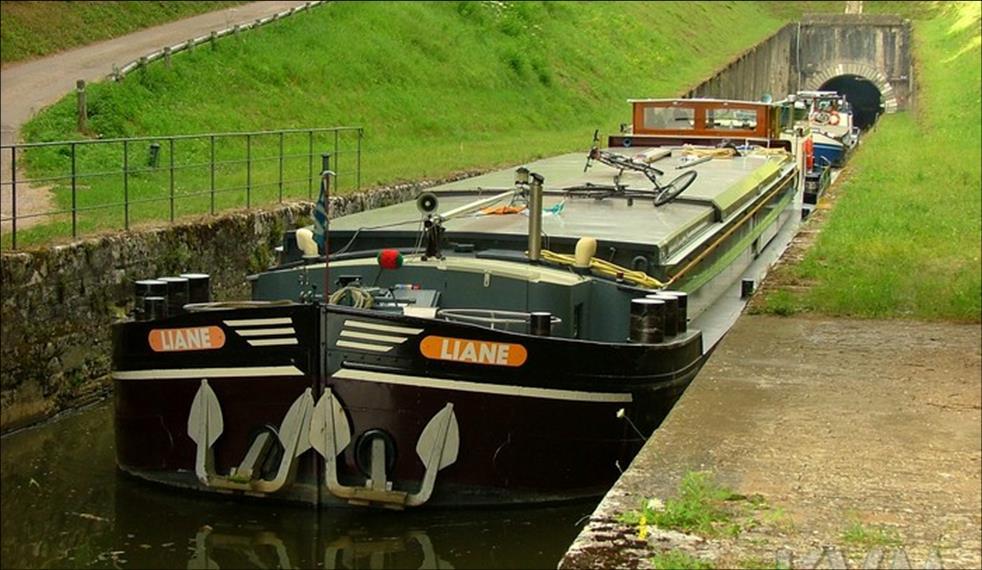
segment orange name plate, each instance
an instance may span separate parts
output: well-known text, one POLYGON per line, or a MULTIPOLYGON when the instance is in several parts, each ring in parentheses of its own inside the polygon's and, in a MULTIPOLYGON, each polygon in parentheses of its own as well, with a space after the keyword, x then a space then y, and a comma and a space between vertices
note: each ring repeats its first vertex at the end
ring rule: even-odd
POLYGON ((510 343, 503 343, 436 336, 431 335, 424 338, 420 344, 420 351, 427 358, 437 360, 443 360, 485 365, 509 366, 514 367, 520 366, 527 360, 527 350, 522 345, 510 343))
POLYGON ((158 352, 206 350, 218 349, 224 346, 226 338, 223 330, 217 326, 165 329, 154 329, 150 331, 148 341, 153 351, 158 352))

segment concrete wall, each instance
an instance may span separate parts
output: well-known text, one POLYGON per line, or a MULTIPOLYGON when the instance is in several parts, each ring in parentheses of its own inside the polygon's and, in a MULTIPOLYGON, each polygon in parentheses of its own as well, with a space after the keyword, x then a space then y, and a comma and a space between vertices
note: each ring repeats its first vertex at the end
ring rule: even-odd
POLYGON ((713 76, 690 91, 684 96, 759 100, 765 92, 777 100, 795 91, 817 89, 826 81, 840 75, 859 75, 875 83, 883 95, 886 111, 891 112, 908 107, 913 89, 911 29, 910 21, 891 15, 817 15, 807 17, 799 24, 789 24, 767 39, 744 53, 713 76))
POLYGON ((745 52, 709 79, 684 95, 687 97, 758 100, 765 94, 770 94, 774 100, 781 100, 789 93, 795 91, 797 77, 792 74, 791 60, 794 54, 793 49, 796 27, 788 24, 772 36, 745 52))
MULTIPOLYGON (((41 420, 65 409, 77 407, 106 394, 111 385, 108 377, 111 352, 110 325, 131 310, 133 280, 193 271, 211 274, 214 299, 248 298, 249 290, 244 276, 267 267, 274 259, 273 248, 281 243, 283 230, 309 223, 312 205, 304 202, 267 211, 242 211, 199 222, 90 239, 69 245, 3 254, 0 260, 0 282, 3 294, 0 309, 0 431, 6 431, 41 420)), ((333 198, 329 209, 332 217, 395 203, 413 197, 422 188, 436 183, 403 184, 371 192, 333 198)))

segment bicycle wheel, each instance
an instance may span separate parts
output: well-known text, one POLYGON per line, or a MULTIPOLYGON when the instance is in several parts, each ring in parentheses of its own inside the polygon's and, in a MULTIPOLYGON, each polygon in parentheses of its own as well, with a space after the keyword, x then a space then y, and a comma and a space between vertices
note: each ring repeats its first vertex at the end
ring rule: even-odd
POLYGON ((692 184, 699 173, 693 170, 690 170, 680 175, 664 186, 660 188, 654 202, 654 206, 660 206, 668 203, 672 201, 692 184))

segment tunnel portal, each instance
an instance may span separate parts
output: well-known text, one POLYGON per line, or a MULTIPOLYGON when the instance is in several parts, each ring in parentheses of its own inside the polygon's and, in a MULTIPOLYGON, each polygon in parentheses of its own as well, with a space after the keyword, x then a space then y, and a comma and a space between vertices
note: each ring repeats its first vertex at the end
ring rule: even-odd
POLYGON ((863 130, 867 129, 873 125, 879 116, 884 110, 881 91, 873 82, 861 76, 848 74, 835 77, 821 84, 820 90, 835 91, 846 98, 853 110, 853 125, 863 130))

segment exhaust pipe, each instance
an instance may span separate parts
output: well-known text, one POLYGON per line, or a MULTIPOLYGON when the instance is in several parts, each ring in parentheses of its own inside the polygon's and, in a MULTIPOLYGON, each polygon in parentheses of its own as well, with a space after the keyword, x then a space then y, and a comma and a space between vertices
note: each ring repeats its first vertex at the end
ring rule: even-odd
POLYGON ((543 191, 542 187, 544 179, 539 173, 530 173, 531 180, 529 200, 528 249, 528 257, 530 262, 535 263, 539 262, 541 255, 542 213, 543 195, 543 191))

